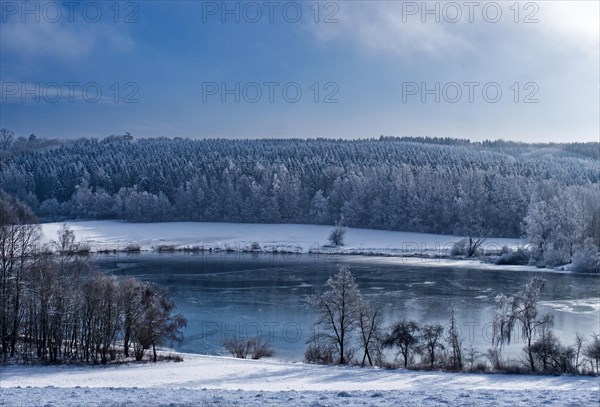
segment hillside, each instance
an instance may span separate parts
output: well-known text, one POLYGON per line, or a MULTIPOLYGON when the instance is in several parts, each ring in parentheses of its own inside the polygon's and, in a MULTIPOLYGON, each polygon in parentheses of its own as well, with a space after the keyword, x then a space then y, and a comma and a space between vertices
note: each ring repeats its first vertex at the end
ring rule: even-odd
POLYGON ((539 145, 498 141, 478 143, 441 139, 406 139, 384 138, 377 140, 230 140, 138 139, 113 137, 102 140, 82 140, 45 148, 17 148, 0 161, 0 189, 24 200, 45 220, 78 219, 120 219, 130 221, 211 221, 261 223, 300 223, 333 224, 342 217, 347 226, 365 228, 459 235, 484 234, 505 237, 519 237, 529 204, 570 186, 595 187, 600 179, 599 161, 595 158, 597 143, 539 145))

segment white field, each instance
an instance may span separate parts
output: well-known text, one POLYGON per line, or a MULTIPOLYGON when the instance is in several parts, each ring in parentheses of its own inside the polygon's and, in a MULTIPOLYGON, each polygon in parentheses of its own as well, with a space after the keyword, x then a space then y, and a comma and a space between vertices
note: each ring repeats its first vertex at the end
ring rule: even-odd
MULTIPOLYGON (((375 256, 385 256, 377 261, 400 261, 435 266, 447 266, 450 261, 452 265, 479 268, 496 268, 520 270, 540 270, 534 267, 520 266, 497 266, 476 260, 450 260, 437 258, 448 256, 453 244, 463 238, 458 236, 348 228, 344 247, 328 247, 328 238, 332 226, 287 224, 258 224, 179 222, 147 223, 128 223, 117 221, 70 221, 65 223, 75 232, 77 240, 88 243, 92 251, 105 250, 122 250, 129 244, 136 244, 143 250, 152 250, 162 245, 173 246, 178 249, 198 247, 238 251, 250 249, 253 243, 259 243, 261 251, 287 250, 300 253, 317 252, 325 254, 349 254, 375 256)), ((526 243, 522 239, 510 238, 489 238, 484 245, 485 250, 498 250, 505 245, 512 247, 522 246, 526 243)), ((43 238, 48 242, 55 240, 62 223, 42 223, 43 238)), ((376 261, 371 256, 368 261, 376 261)))
POLYGON ((101 367, 45 366, 5 366, 0 373, 0 404, 11 406, 51 405, 56 406, 122 405, 257 406, 417 406, 455 405, 460 406, 587 406, 598 405, 600 394, 600 378, 596 377, 504 375, 405 371, 370 368, 321 366, 286 362, 242 360, 230 358, 184 354, 184 361, 179 363, 168 362, 101 367))
MULTIPOLYGON (((109 406, 113 405, 178 406, 416 406, 580 406, 598 405, 600 398, 600 379, 591 377, 506 375, 427 372, 351 367, 320 366, 269 360, 257 361, 199 355, 185 354, 182 363, 132 364, 108 366, 4 366, 0 372, 0 406, 109 406)), ((205 245, 221 249, 243 250, 256 241, 265 250, 284 248, 307 252, 325 246, 331 227, 308 225, 266 225, 211 223, 164 223, 136 224, 113 221, 68 222, 79 240, 89 243, 93 250, 120 249, 131 243, 139 244, 143 250, 151 250, 160 245, 173 245, 178 248, 205 245)), ((333 253, 382 255, 379 257, 353 257, 354 261, 412 262, 434 266, 448 264, 449 260, 440 260, 400 257, 413 254, 438 255, 461 237, 355 229, 348 229, 345 248, 328 250, 333 253)), ((61 224, 42 224, 44 236, 48 242, 54 239, 61 224)), ((495 246, 524 244, 519 239, 489 239, 495 246)), ((452 261, 455 265, 478 267, 497 267, 478 262, 452 261)), ((527 267, 503 266, 517 270, 527 267)))

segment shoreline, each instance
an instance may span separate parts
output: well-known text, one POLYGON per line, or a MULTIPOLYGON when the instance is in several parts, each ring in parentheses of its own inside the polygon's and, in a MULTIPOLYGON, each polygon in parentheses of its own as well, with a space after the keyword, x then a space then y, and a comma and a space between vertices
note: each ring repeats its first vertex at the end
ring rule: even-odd
POLYGON ((255 259, 261 256, 281 256, 292 260, 298 256, 352 256, 378 262, 390 262, 428 267, 464 267, 478 269, 487 269, 538 272, 571 273, 566 269, 554 269, 525 265, 496 265, 493 260, 504 246, 515 248, 526 246, 522 239, 508 238, 489 238, 483 246, 486 255, 472 258, 450 255, 452 245, 464 237, 458 236, 348 228, 345 246, 336 247, 327 244, 327 237, 332 227, 319 225, 281 224, 260 224, 193 222, 128 223, 120 221, 68 221, 61 223, 45 223, 40 225, 45 242, 49 244, 54 240, 60 227, 65 223, 74 231, 78 242, 84 247, 82 254, 142 254, 149 253, 172 254, 235 254, 255 259))

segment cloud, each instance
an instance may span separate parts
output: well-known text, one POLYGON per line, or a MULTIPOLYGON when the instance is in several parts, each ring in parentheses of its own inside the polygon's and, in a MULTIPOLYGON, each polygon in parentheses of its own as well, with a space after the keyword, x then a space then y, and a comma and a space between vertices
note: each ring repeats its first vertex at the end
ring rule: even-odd
POLYGON ((88 23, 51 22, 42 20, 38 22, 31 20, 24 22, 14 19, 2 24, 2 35, 0 39, 0 44, 3 52, 10 52, 27 59, 44 58, 52 58, 72 60, 86 57, 104 46, 112 51, 125 51, 133 48, 134 42, 130 35, 109 24, 103 23, 92 24, 88 23))
POLYGON ((600 3, 596 1, 584 1, 566 2, 563 1, 559 2, 547 2, 541 3, 540 10, 540 31, 547 41, 577 49, 582 52, 597 59, 600 47, 600 3))
POLYGON ((362 52, 400 56, 429 55, 443 57, 460 54, 468 56, 475 52, 482 54, 492 54, 497 41, 511 40, 510 47, 516 49, 547 49, 557 45, 590 56, 598 56, 599 36, 598 2, 587 1, 571 2, 560 1, 552 2, 518 2, 518 15, 513 2, 477 2, 473 9, 464 5, 469 2, 381 2, 358 1, 340 3, 336 23, 324 24, 311 24, 309 29, 317 40, 324 43, 342 43, 349 44, 362 52), (489 3, 499 6, 501 14, 497 22, 493 22, 496 12, 495 7, 484 8, 489 3), (524 23, 525 18, 537 19, 538 23, 524 23), (437 9, 437 17, 427 11, 437 9), (457 19, 457 9, 460 15, 457 19))
POLYGON ((401 2, 363 2, 348 2, 340 4, 339 12, 336 16, 337 23, 312 24, 311 31, 319 41, 328 42, 337 41, 350 42, 361 50, 373 53, 410 54, 415 53, 437 54, 470 48, 469 44, 462 35, 452 32, 451 27, 445 24, 423 24, 418 16, 408 16, 404 9, 401 2))

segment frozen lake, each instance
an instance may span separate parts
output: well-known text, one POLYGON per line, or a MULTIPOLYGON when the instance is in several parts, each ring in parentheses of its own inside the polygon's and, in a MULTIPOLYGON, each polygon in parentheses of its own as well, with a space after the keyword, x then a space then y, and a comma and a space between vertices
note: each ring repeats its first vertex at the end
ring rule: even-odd
MULTIPOLYGON (((465 346, 471 343, 482 352, 490 348, 495 295, 502 293, 509 295, 520 291, 534 275, 542 275, 546 280, 546 287, 542 295, 542 312, 553 312, 555 319, 554 330, 564 343, 572 344, 576 331, 584 334, 587 340, 592 332, 600 332, 600 276, 552 272, 522 271, 457 267, 447 263, 432 265, 405 262, 397 258, 353 256, 329 256, 253 254, 246 253, 180 254, 143 253, 131 255, 98 255, 97 262, 101 269, 119 276, 134 276, 140 279, 152 281, 169 290, 178 307, 178 311, 188 318, 184 342, 174 348, 187 353, 222 354, 221 338, 235 334, 252 336, 258 333, 272 340, 277 358, 302 361, 306 341, 311 334, 315 313, 305 305, 306 296, 320 292, 329 276, 335 273, 339 265, 349 266, 366 298, 384 308, 386 325, 403 318, 426 322, 448 323, 451 305, 455 306, 457 319, 462 328, 465 346)), ((515 342, 504 354, 518 354, 524 344, 516 337, 515 342)))

